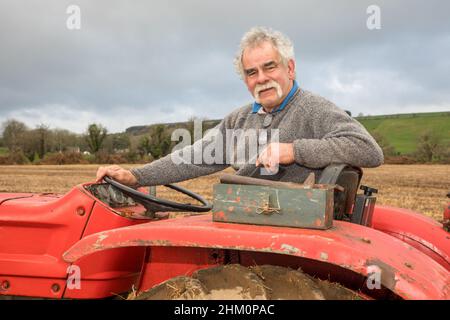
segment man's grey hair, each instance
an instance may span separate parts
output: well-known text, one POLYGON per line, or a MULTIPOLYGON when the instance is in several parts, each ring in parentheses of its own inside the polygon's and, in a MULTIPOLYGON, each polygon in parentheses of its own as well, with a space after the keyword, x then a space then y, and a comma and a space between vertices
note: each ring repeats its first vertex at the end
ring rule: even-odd
POLYGON ((241 40, 239 49, 237 54, 234 60, 234 64, 237 72, 243 80, 245 77, 244 70, 242 60, 243 53, 246 48, 252 48, 258 46, 267 41, 271 42, 274 47, 279 53, 281 57, 281 60, 284 65, 287 65, 289 60, 295 60, 294 49, 293 45, 290 39, 285 35, 278 31, 265 27, 253 27, 246 33, 244 35, 241 40))

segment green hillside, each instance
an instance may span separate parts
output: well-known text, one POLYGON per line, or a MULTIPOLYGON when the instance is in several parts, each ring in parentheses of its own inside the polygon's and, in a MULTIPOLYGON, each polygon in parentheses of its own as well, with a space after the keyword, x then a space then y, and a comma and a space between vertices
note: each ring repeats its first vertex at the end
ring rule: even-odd
MULTIPOLYGON (((395 151, 403 155, 410 154, 416 151, 417 141, 422 134, 428 131, 434 132, 442 138, 442 142, 450 145, 450 112, 435 112, 433 113, 417 113, 388 115, 372 116, 354 117, 371 133, 377 132, 382 135, 395 149, 395 151)), ((136 135, 142 135, 149 134, 154 126, 162 125, 170 131, 176 128, 187 128, 189 122, 181 122, 177 123, 169 123, 130 127, 126 131, 127 134, 136 135)), ((203 124, 204 129, 214 127, 221 120, 206 120, 203 124)))
POLYGON ((417 141, 421 134, 427 131, 434 132, 441 137, 444 143, 450 144, 450 112, 437 112, 435 113, 427 113, 405 114, 377 116, 355 117, 359 122, 363 124, 370 133, 378 132, 385 137, 390 144, 394 147, 396 151, 402 154, 408 154, 413 153, 416 149, 417 141))

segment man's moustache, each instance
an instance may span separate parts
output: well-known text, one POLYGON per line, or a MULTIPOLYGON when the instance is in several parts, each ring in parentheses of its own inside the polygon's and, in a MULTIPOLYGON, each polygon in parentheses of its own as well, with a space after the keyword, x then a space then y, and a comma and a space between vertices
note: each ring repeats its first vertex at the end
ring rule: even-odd
POLYGON ((259 100, 259 96, 260 92, 272 88, 276 90, 278 95, 280 95, 281 91, 281 87, 277 82, 272 80, 266 84, 262 85, 257 85, 254 90, 254 95, 257 100, 259 100))

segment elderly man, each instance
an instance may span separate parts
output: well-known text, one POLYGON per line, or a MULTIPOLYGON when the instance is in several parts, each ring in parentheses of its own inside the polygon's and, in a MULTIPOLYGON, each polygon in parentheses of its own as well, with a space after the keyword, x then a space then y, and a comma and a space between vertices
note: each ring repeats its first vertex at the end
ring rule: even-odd
MULTIPOLYGON (((383 152, 364 127, 332 103, 321 97, 299 87, 296 81, 294 50, 291 41, 282 33, 263 27, 256 27, 247 32, 242 38, 235 64, 248 89, 254 98, 255 102, 240 108, 225 117, 216 128, 217 136, 226 137, 226 131, 244 129, 269 130, 278 129, 277 141, 270 140, 254 160, 241 163, 232 163, 238 175, 250 175, 255 169, 255 165, 267 168, 269 172, 279 165, 283 165, 285 173, 280 179, 284 181, 302 182, 310 172, 316 172, 332 163, 344 163, 361 167, 373 167, 381 165, 383 161, 383 152)), ((126 170, 118 166, 99 167, 97 174, 98 181, 107 175, 124 184, 132 186, 159 185, 177 182, 209 174, 225 169, 231 164, 221 161, 217 163, 194 163, 174 161, 174 153, 144 166, 130 170, 126 170)), ((204 138, 183 151, 195 153, 195 146, 207 144, 204 138)), ((226 145, 223 150, 228 150, 226 145)))

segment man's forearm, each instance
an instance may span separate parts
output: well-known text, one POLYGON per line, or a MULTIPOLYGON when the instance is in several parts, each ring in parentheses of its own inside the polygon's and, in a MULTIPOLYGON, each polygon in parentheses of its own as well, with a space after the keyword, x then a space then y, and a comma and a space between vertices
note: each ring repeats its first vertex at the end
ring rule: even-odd
POLYGON ((354 166, 363 167, 375 167, 380 165, 384 162, 384 157, 381 149, 372 138, 365 136, 360 137, 350 136, 333 137, 320 139, 299 139, 294 141, 294 153, 295 161, 299 164, 311 168, 322 168, 332 163, 346 163, 354 166))
POLYGON ((211 164, 175 163, 171 155, 169 155, 161 159, 155 161, 142 167, 132 169, 131 172, 136 178, 140 186, 144 186, 163 185, 182 181, 210 174, 224 169, 229 166, 225 164, 211 164))
MULTIPOLYGON (((224 169, 228 167, 224 157, 223 141, 219 141, 223 135, 220 130, 217 129, 196 142, 193 145, 187 146, 182 149, 175 151, 161 159, 155 161, 142 167, 133 169, 130 171, 137 179, 139 184, 144 186, 163 185, 182 181, 210 174, 224 169), (205 161, 203 152, 208 146, 210 147, 215 146, 214 150, 219 153, 217 157, 217 162, 209 164, 209 162, 205 161)), ((216 128, 223 128, 223 122, 216 128)))

